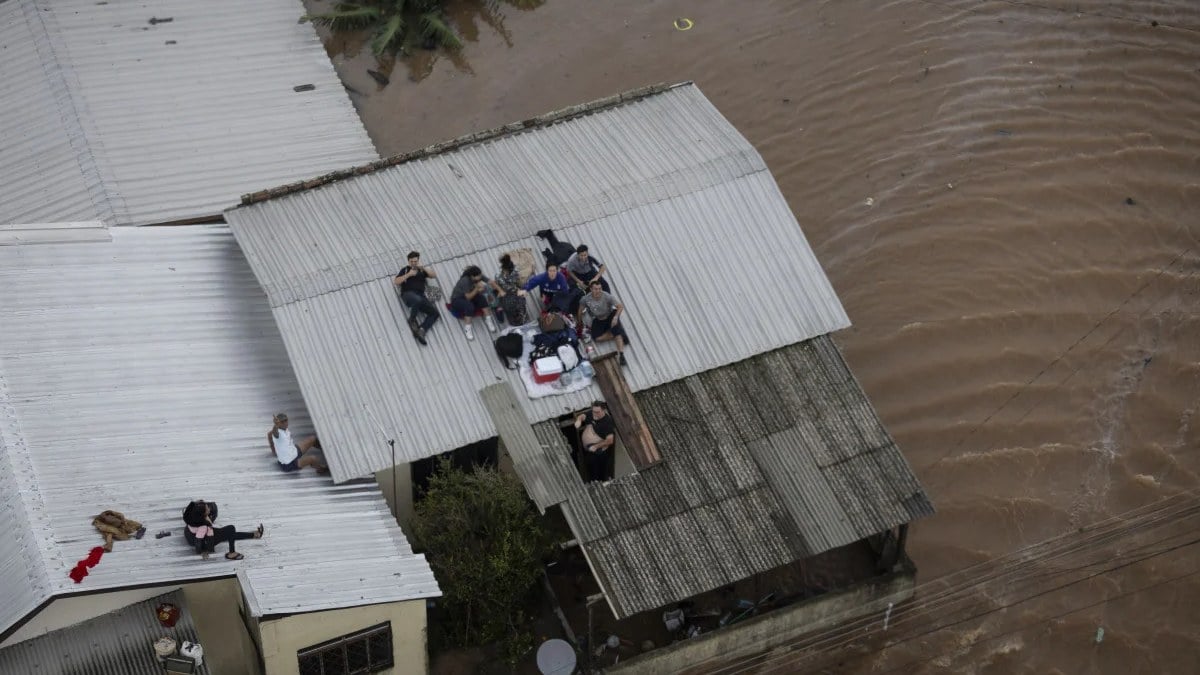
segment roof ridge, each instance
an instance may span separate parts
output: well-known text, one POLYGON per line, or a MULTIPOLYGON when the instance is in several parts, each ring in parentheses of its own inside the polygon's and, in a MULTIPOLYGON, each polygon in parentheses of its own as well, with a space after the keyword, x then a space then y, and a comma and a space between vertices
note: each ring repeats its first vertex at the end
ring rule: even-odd
POLYGON ((58 54, 62 47, 60 32, 51 30, 47 23, 54 21, 53 11, 40 11, 37 0, 27 0, 20 3, 25 15, 25 21, 31 32, 37 32, 33 40, 41 63, 47 85, 52 92, 71 146, 74 151, 98 219, 107 226, 115 221, 115 211, 110 196, 105 190, 99 167, 83 127, 85 104, 75 92, 80 88, 69 86, 67 71, 59 61, 58 54))
POLYGON ((693 82, 689 80, 673 84, 662 83, 651 85, 568 107, 502 126, 462 136, 366 164, 336 171, 307 180, 242 195, 240 204, 227 211, 318 187, 356 176, 364 175, 421 159, 451 152, 472 145, 541 128, 590 114, 605 111, 680 87, 693 86, 693 82))

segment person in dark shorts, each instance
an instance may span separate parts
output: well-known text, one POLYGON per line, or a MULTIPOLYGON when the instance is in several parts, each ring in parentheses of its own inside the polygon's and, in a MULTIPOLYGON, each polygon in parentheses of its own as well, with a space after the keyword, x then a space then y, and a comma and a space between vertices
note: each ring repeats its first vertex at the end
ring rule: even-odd
POLYGON ((577 416, 573 424, 580 432, 580 441, 584 455, 589 481, 606 481, 612 478, 613 450, 615 443, 615 423, 608 411, 607 403, 597 399, 592 405, 590 410, 577 416))
POLYGON ((628 337, 621 322, 624 307, 614 295, 603 291, 600 279, 590 282, 589 291, 580 301, 576 322, 582 326, 583 314, 588 314, 592 319, 590 330, 593 338, 598 341, 616 340, 619 363, 626 366, 625 348, 628 344, 628 337))
POLYGON ((426 296, 427 280, 437 276, 433 270, 421 265, 419 251, 410 251, 407 257, 408 265, 400 270, 394 278, 393 283, 400 289, 402 302, 411 309, 408 322, 415 338, 422 344, 427 344, 426 334, 440 317, 437 308, 426 296), (424 314, 424 321, 417 321, 420 314, 424 314))
POLYGON ((468 340, 474 340, 473 319, 478 312, 482 312, 488 332, 496 332, 497 328, 490 309, 487 293, 489 287, 498 295, 503 293, 496 282, 484 276, 479 266, 471 265, 464 269, 461 277, 455 285, 451 295, 450 303, 452 311, 462 319, 464 333, 468 340))
POLYGON ((284 413, 279 413, 273 417, 273 428, 268 434, 268 444, 271 451, 275 456, 283 472, 298 472, 301 468, 311 466, 320 474, 328 471, 323 454, 319 447, 317 438, 313 436, 304 439, 298 444, 293 441, 289 428, 288 416, 284 413))

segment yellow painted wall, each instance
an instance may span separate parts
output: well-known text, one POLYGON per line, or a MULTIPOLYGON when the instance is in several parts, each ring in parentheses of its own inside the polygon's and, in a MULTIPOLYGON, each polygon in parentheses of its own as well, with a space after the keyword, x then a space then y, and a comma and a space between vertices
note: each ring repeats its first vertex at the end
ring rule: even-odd
POLYGON ((227 675, 261 675, 255 648, 248 630, 239 613, 241 598, 240 586, 235 578, 229 578, 188 584, 183 588, 188 610, 197 629, 199 641, 205 652, 204 658, 211 672, 227 675))
POLYGON ((180 585, 176 584, 151 588, 127 591, 117 591, 57 599, 51 603, 0 645, 1 648, 85 621, 178 589, 180 585))
POLYGON ((259 627, 262 641, 266 675, 299 675, 297 651, 386 622, 391 623, 395 667, 384 672, 393 675, 413 675, 426 673, 428 668, 426 645, 426 603, 424 599, 302 614, 261 621, 259 627))
POLYGON ((391 469, 387 469, 377 472, 375 476, 380 489, 392 513, 403 529, 408 527, 414 512, 412 476, 411 464, 401 464, 391 469), (395 496, 393 493, 393 480, 398 481, 395 486, 395 496), (396 504, 393 499, 394 495, 396 504))

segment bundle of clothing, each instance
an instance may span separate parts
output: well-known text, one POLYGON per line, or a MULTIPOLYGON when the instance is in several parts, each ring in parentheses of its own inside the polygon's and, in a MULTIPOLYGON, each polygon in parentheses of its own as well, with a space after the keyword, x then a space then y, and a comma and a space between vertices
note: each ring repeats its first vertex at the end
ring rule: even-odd
POLYGON ((141 539, 146 530, 139 522, 125 517, 122 513, 111 510, 105 510, 93 519, 92 524, 104 537, 105 543, 102 550, 108 553, 112 551, 113 540, 125 541, 131 538, 141 539))

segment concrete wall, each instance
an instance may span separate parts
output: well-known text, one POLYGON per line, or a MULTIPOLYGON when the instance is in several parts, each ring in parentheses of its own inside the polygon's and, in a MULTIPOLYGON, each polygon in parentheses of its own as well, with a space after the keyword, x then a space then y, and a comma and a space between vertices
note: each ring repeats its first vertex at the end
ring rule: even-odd
POLYGON ((391 623, 395 667, 383 672, 395 675, 425 674, 428 668, 426 644, 426 600, 420 599, 408 601, 296 615, 275 619, 264 620, 259 623, 266 675, 299 675, 297 651, 385 622, 391 623))
POLYGON ((180 588, 179 584, 135 590, 110 592, 56 599, 0 645, 1 648, 85 621, 180 588))
POLYGON ((205 661, 211 672, 223 675, 261 675, 255 648, 248 630, 239 612, 241 605, 241 589, 235 577, 187 584, 183 588, 188 610, 197 629, 199 641, 205 652, 205 661))
POLYGON ((382 493, 393 515, 404 530, 408 527, 414 512, 412 476, 411 464, 401 464, 391 469, 386 469, 375 473, 375 477, 382 493), (392 493, 395 486, 395 495, 392 493), (393 481, 398 481, 394 486, 393 481))
POLYGON ((807 633, 826 629, 856 617, 885 610, 889 602, 899 602, 914 595, 915 573, 910 567, 901 571, 845 590, 827 594, 761 615, 728 627, 665 647, 605 669, 605 673, 632 673, 656 675, 671 675, 710 660, 717 662, 764 652, 792 641, 807 633))

